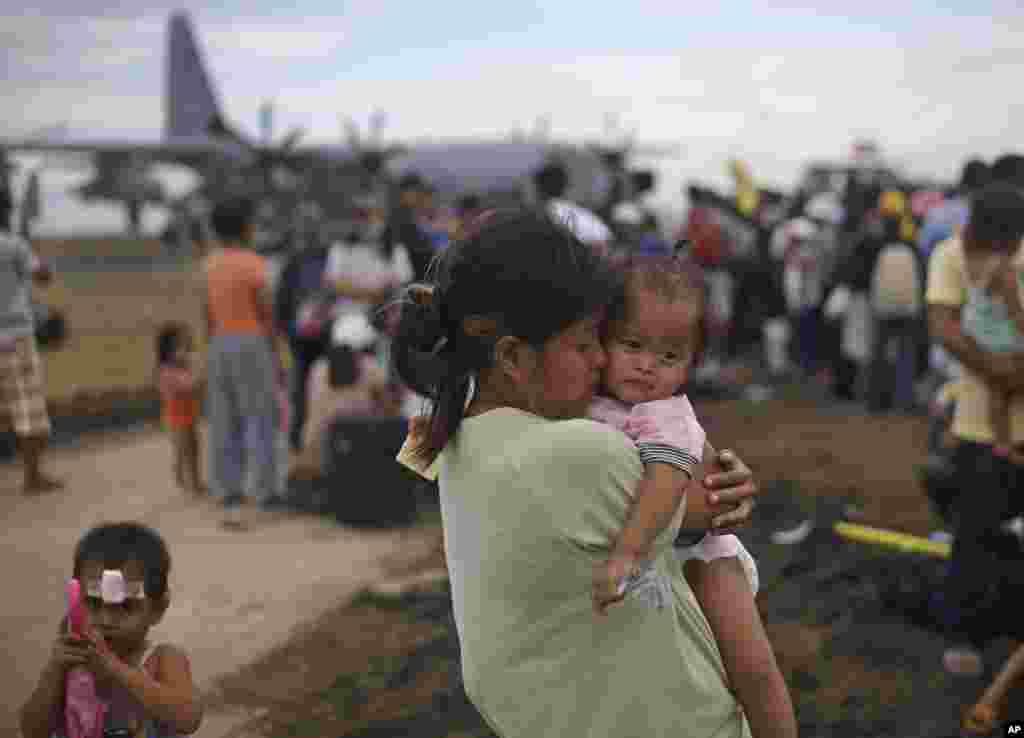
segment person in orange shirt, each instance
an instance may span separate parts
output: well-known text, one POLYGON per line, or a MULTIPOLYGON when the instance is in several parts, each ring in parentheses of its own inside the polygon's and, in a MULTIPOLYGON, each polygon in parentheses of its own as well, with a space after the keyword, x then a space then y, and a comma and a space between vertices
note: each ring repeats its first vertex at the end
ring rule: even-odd
POLYGON ((212 209, 211 224, 218 242, 203 262, 208 341, 207 404, 212 492, 222 500, 226 510, 225 527, 244 530, 247 526, 240 506, 248 496, 265 510, 281 502, 279 463, 276 440, 279 412, 276 389, 284 374, 276 353, 271 290, 266 259, 252 249, 255 207, 251 200, 241 199, 221 202, 212 209))

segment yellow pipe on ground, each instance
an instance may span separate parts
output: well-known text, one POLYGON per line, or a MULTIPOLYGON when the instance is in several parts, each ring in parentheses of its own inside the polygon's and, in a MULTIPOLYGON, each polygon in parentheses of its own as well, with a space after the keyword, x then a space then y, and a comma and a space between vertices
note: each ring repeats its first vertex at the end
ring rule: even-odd
POLYGON ((952 546, 948 543, 937 542, 919 536, 845 522, 837 522, 834 526, 835 532, 842 537, 850 540, 884 546, 910 552, 920 553, 945 559, 949 558, 952 546))

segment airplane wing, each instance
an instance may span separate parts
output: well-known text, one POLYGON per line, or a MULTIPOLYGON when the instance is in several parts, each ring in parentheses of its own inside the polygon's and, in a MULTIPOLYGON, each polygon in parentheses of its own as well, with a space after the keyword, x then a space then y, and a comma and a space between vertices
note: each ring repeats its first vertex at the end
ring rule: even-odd
POLYGON ((125 138, 82 138, 22 139, 0 138, 0 152, 11 154, 39 154, 50 153, 76 155, 86 155, 93 157, 134 159, 152 163, 178 164, 195 167, 217 158, 245 164, 252 156, 244 147, 232 141, 222 140, 209 136, 193 136, 162 140, 144 141, 125 138))

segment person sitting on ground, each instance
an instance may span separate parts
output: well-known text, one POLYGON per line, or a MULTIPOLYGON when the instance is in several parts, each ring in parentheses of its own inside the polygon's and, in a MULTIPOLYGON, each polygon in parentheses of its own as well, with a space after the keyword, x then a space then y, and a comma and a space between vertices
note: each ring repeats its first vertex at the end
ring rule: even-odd
MULTIPOLYGON (((938 245, 930 258, 926 298, 930 332, 961 365, 960 386, 951 431, 958 442, 952 456, 960 492, 952 504, 956 527, 948 575, 933 604, 943 619, 953 643, 944 656, 944 664, 950 672, 975 675, 983 670, 980 649, 995 636, 1006 635, 1024 640, 1024 629, 1014 609, 999 601, 995 580, 1008 545, 1001 525, 1024 512, 1024 498, 1017 492, 1024 487, 1024 467, 1006 455, 997 453, 998 434, 990 412, 993 394, 1011 394, 1009 425, 1011 445, 1018 451, 1024 449, 1024 353, 989 351, 963 329, 978 317, 969 309, 971 280, 964 239, 953 238, 938 245)), ((974 201, 968 229, 976 241, 1005 242, 1021 230, 1019 224, 1024 212, 1024 194, 993 185, 974 201)))
POLYGON ((375 351, 378 335, 363 314, 351 313, 338 318, 332 328, 330 345, 325 355, 314 363, 309 373, 308 400, 303 431, 302 451, 297 455, 291 474, 297 478, 319 476, 324 467, 324 440, 332 422, 340 416, 365 416, 400 415, 401 393, 384 368, 380 366, 375 351))
POLYGON ((199 495, 207 490, 201 481, 200 434, 198 425, 200 393, 203 383, 194 366, 196 360, 191 332, 186 325, 179 323, 167 323, 160 331, 157 338, 157 382, 161 400, 163 425, 172 438, 174 476, 179 488, 199 495))
POLYGON ((188 655, 180 646, 151 642, 149 631, 161 621, 171 602, 167 583, 172 561, 164 541, 155 530, 133 522, 101 524, 87 532, 75 547, 72 576, 80 580, 85 609, 90 623, 83 640, 71 634, 67 617, 61 620, 51 655, 43 669, 36 687, 20 711, 20 727, 24 738, 65 738, 64 718, 65 676, 73 667, 85 667, 94 674, 98 696, 106 706, 103 735, 162 738, 191 734, 199 729, 205 709, 192 677, 188 655))
MULTIPOLYGON (((602 313, 614 294, 615 280, 604 258, 544 212, 494 213, 465 239, 443 253, 433 284, 409 288, 393 350, 394 368, 404 382, 431 401, 431 413, 408 445, 414 468, 437 470, 448 567, 466 692, 494 731, 508 738, 581 736, 615 738, 627 735, 677 735, 692 738, 737 738, 750 735, 749 725, 733 694, 711 629, 670 547, 679 527, 676 519, 657 540, 651 555, 657 574, 668 578, 670 595, 665 607, 631 596, 601 618, 593 611, 593 568, 606 559, 623 526, 644 470, 635 444, 620 430, 585 418, 607 359, 598 334, 602 313)), ((686 521, 688 527, 726 529, 750 516, 750 504, 735 505, 756 493, 749 471, 733 453, 708 454, 693 475, 715 491, 697 488, 711 509, 686 521), (707 464, 717 460, 733 468, 726 475, 706 477, 707 464)))

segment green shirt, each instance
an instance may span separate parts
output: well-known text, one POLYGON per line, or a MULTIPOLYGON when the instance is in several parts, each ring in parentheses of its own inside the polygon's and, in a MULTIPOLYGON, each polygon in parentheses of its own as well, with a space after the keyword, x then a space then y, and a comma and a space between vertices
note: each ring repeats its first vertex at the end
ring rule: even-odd
POLYGON ((590 420, 553 421, 506 407, 463 420, 455 443, 450 443, 441 456, 439 484, 454 613, 462 650, 463 673, 467 693, 494 730, 504 738, 654 738, 750 738, 749 728, 726 684, 726 673, 711 630, 670 549, 680 518, 656 540, 656 569, 670 592, 669 606, 658 609, 640 598, 629 598, 602 618, 592 612, 591 570, 604 557, 624 521, 643 468, 634 444, 618 430, 590 420))

